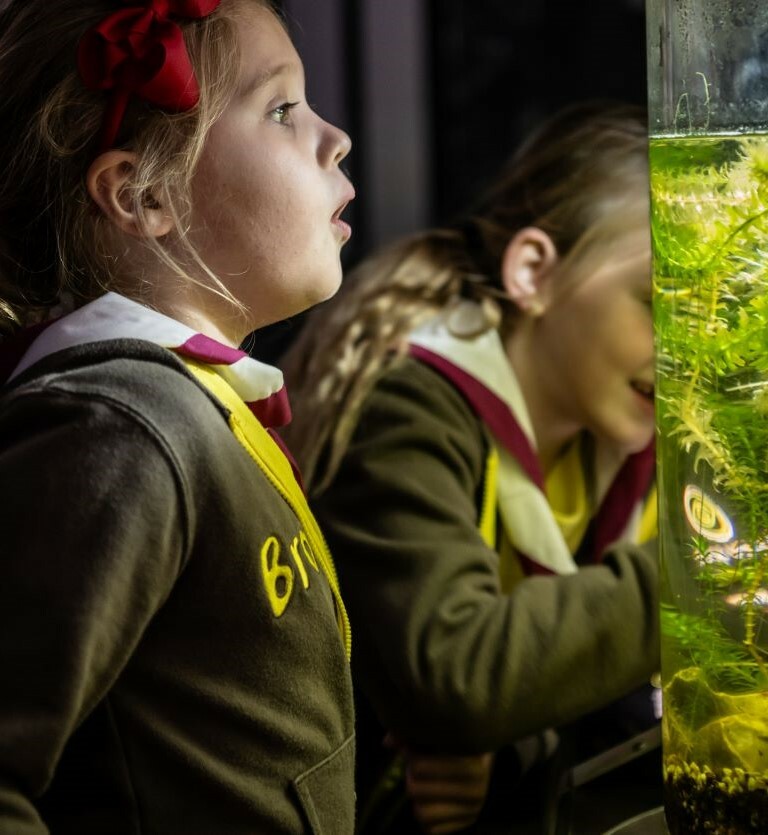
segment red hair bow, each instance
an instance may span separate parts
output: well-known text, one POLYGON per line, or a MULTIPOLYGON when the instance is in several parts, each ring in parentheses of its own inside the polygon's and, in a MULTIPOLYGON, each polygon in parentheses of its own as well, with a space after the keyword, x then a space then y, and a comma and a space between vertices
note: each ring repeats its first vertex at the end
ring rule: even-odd
POLYGON ((174 112, 182 112, 193 108, 199 99, 199 88, 180 28, 170 17, 203 18, 211 14, 219 4, 220 0, 148 0, 142 5, 132 5, 114 12, 84 34, 78 45, 78 69, 84 83, 89 89, 112 91, 102 129, 100 149, 105 150, 114 145, 130 96, 135 95, 160 108, 174 112))

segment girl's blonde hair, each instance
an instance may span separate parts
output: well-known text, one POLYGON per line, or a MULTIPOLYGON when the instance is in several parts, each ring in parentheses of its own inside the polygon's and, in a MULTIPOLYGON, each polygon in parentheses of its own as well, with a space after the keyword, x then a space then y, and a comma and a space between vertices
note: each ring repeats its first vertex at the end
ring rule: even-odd
POLYGON ((348 277, 339 295, 309 315, 305 328, 282 362, 297 414, 285 434, 312 492, 318 494, 331 482, 347 447, 363 401, 381 374, 405 356, 408 335, 415 327, 462 298, 470 298, 492 307, 491 299, 503 301, 498 317, 504 327, 514 326, 516 308, 504 303, 499 270, 504 250, 515 233, 527 226, 539 227, 551 237, 559 253, 558 280, 562 282, 581 273, 578 267, 604 251, 598 245, 613 242, 617 231, 637 228, 648 220, 647 130, 643 110, 628 105, 587 103, 563 110, 528 138, 511 159, 502 174, 464 220, 449 228, 430 230, 397 243, 361 263, 348 277))
MULTIPOLYGON (((98 154, 98 139, 109 94, 86 90, 77 72, 76 49, 82 34, 121 6, 114 0, 12 0, 0 14, 0 170, 4 173, 0 182, 0 335, 40 320, 65 301, 76 307, 111 289, 118 289, 117 257, 107 244, 107 219, 97 211, 86 190, 85 179, 90 163, 98 154)), ((200 89, 200 103, 190 111, 173 115, 133 98, 122 124, 115 146, 136 152, 138 162, 129 192, 134 212, 146 230, 146 212, 160 198, 174 220, 175 232, 160 241, 147 234, 143 242, 179 279, 203 285, 191 272, 207 276, 205 287, 240 307, 187 241, 186 230, 191 204, 191 179, 210 127, 220 115, 234 91, 240 58, 233 16, 237 5, 247 3, 272 8, 269 0, 223 0, 215 13, 201 20, 179 20, 200 89)), ((135 275, 129 292, 142 297, 141 275, 135 275)))

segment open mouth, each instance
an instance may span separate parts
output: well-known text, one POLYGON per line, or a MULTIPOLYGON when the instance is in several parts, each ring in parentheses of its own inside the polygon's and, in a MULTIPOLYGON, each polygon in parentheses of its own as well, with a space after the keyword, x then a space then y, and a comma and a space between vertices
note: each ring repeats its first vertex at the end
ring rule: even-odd
POLYGON ((341 220, 341 216, 345 210, 348 205, 349 201, 345 201, 334 213, 331 219, 333 223, 337 222, 341 220))
POLYGON ((342 219, 342 215, 350 201, 346 199, 334 213, 331 218, 331 222, 341 233, 343 240, 345 241, 349 239, 351 235, 351 226, 346 221, 342 219))
POLYGON ((331 222, 336 223, 340 222, 345 223, 342 219, 342 215, 351 201, 356 197, 355 192, 350 183, 347 186, 342 193, 343 200, 331 217, 331 222))
POLYGON ((641 380, 633 380, 630 384, 633 389, 640 395, 652 403, 654 399, 654 387, 653 383, 649 383, 641 380))

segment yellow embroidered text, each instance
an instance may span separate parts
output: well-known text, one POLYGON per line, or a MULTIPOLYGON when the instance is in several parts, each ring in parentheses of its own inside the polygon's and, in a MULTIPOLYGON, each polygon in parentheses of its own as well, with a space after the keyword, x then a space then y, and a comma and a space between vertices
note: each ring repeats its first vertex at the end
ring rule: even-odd
MULTIPOLYGON (((274 615, 279 618, 284 612, 293 594, 295 583, 295 574, 290 564, 280 562, 280 557, 283 549, 280 541, 274 535, 267 538, 262 546, 260 556, 262 573, 268 598, 274 615)), ((290 542, 289 551, 304 589, 308 589, 310 584, 309 575, 305 566, 305 560, 314 571, 319 573, 319 565, 308 538, 303 530, 290 542)))

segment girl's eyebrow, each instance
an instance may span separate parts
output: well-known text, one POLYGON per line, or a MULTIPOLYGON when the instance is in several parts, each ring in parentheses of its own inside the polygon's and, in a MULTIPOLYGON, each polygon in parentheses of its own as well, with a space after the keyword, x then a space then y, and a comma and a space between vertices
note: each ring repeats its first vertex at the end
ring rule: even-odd
POLYGON ((295 65, 289 61, 270 68, 260 73, 254 78, 248 81, 242 88, 242 95, 247 97, 257 92, 272 79, 277 76, 297 71, 295 65))

